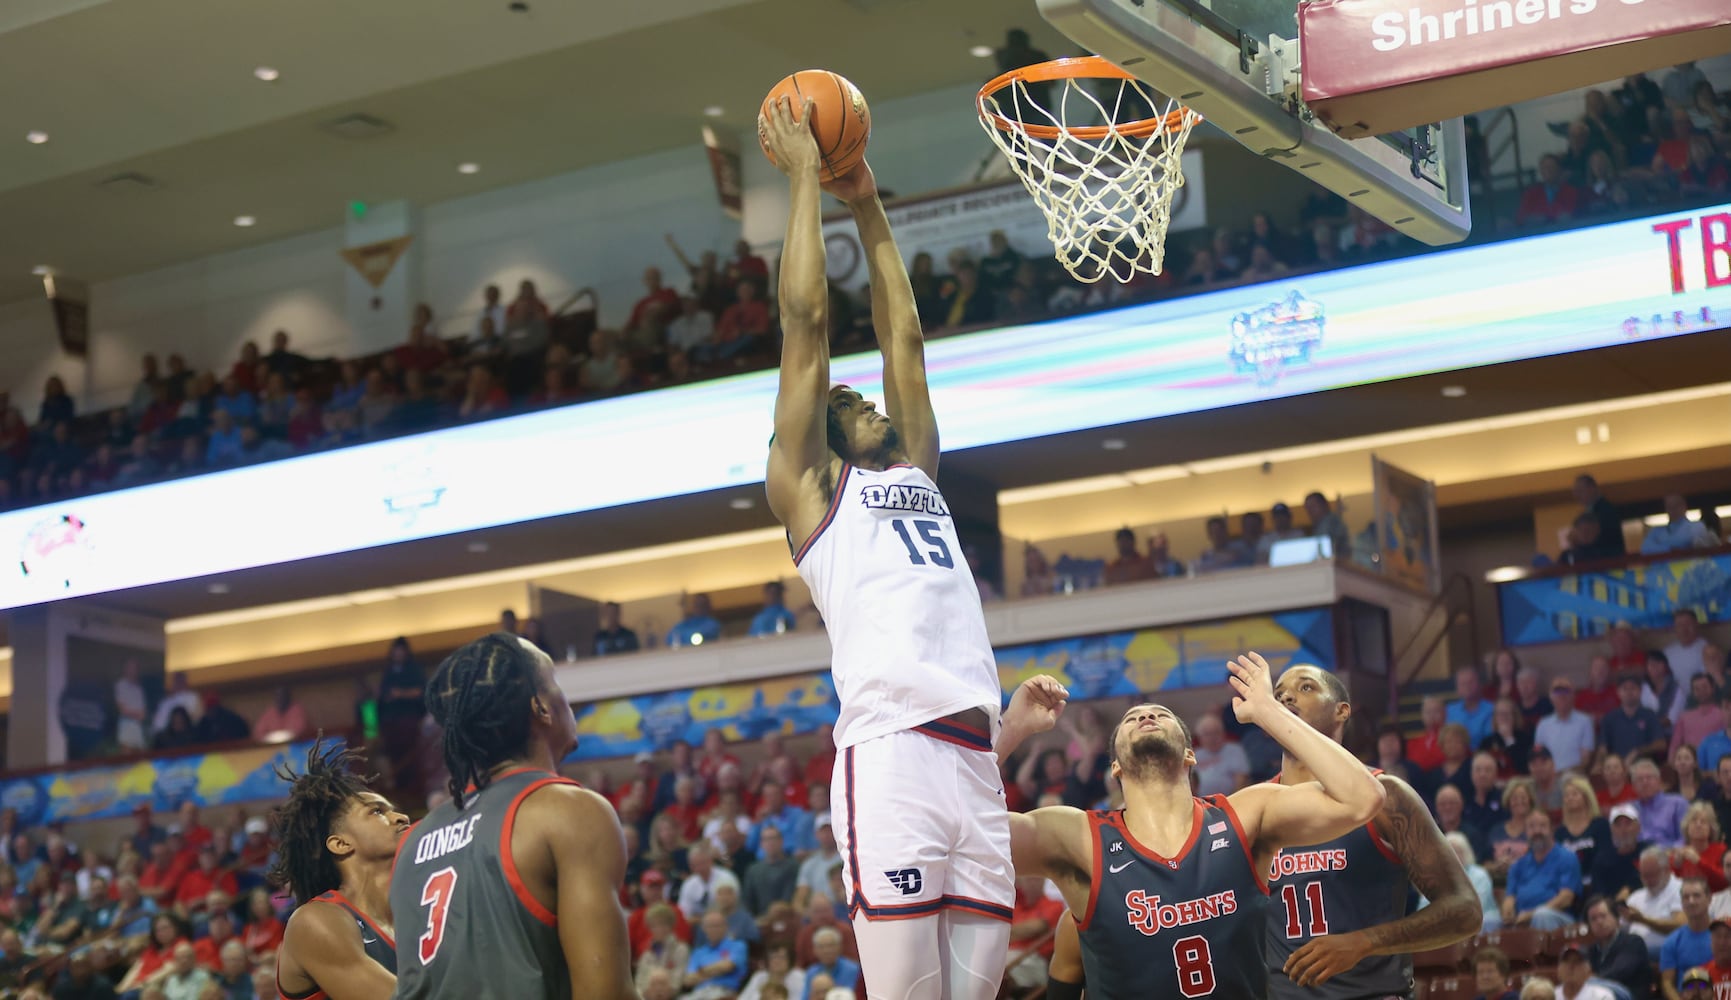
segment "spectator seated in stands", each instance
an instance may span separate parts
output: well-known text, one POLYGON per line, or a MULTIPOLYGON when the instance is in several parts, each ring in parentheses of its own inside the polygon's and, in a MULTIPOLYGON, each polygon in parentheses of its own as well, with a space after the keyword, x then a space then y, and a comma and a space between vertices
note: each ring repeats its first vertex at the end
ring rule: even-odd
POLYGON ((1683 924, 1666 936, 1659 952, 1659 969, 1663 991, 1668 998, 1674 994, 1684 972, 1712 961, 1709 907, 1709 893, 1705 880, 1700 878, 1684 878, 1680 890, 1683 924))
POLYGON ((1711 548, 1719 545, 1720 541, 1699 522, 1688 518, 1688 502, 1681 494, 1667 494, 1664 499, 1664 506, 1668 519, 1667 523, 1654 526, 1648 530, 1641 547, 1641 553, 1651 555, 1700 548, 1711 548))
POLYGON ((1205 573, 1244 567, 1250 565, 1242 548, 1231 538, 1226 517, 1216 515, 1207 519, 1205 528, 1210 547, 1201 554, 1197 562, 1198 573, 1205 573))
POLYGON ((1588 933, 1586 954, 1593 974, 1599 981, 1624 991, 1624 1000, 1650 997, 1652 975, 1648 947, 1644 940, 1623 927, 1617 917, 1615 901, 1605 895, 1597 895, 1587 901, 1585 912, 1588 933))
POLYGON ((1138 551, 1135 533, 1127 526, 1118 530, 1113 537, 1117 555, 1105 567, 1105 581, 1108 586, 1156 578, 1158 574, 1152 562, 1138 551))
POLYGON ((1553 712, 1540 720, 1535 730, 1534 743, 1548 749, 1558 769, 1565 771, 1574 770, 1590 760, 1595 750, 1594 726, 1591 717, 1575 710, 1575 692, 1573 684, 1567 677, 1557 677, 1551 684, 1551 702, 1554 706, 1553 712))
POLYGON ((604 602, 598 610, 598 628, 593 641, 593 653, 598 656, 635 651, 639 648, 639 639, 634 631, 621 624, 621 606, 615 602, 604 602))
POLYGON ((763 606, 752 620, 748 635, 755 637, 779 634, 796 629, 797 619, 785 606, 785 587, 780 581, 770 581, 763 586, 763 606))
POLYGON ((1514 862, 1509 871, 1506 891, 1501 905, 1505 926, 1530 926, 1540 931, 1561 929, 1574 923, 1570 915, 1582 887, 1580 865, 1572 851, 1555 849, 1552 821, 1543 812, 1533 812, 1527 819, 1527 853, 1514 862))
POLYGON ((1271 507, 1270 516, 1272 523, 1272 530, 1263 533, 1256 544, 1255 561, 1263 566, 1268 563, 1272 547, 1282 541, 1304 537, 1304 532, 1294 527, 1292 511, 1289 506, 1284 503, 1277 502, 1271 507))
POLYGON ((719 621, 713 617, 709 594, 688 594, 683 600, 683 618, 671 628, 666 637, 666 643, 670 646, 698 645, 718 640, 721 636, 721 626, 719 621))
POLYGON ((828 980, 834 988, 856 990, 861 982, 860 964, 842 955, 842 935, 833 928, 826 927, 814 932, 812 939, 814 963, 805 970, 808 988, 807 996, 801 1000, 810 1000, 815 995, 810 988, 819 977, 828 980))
POLYGON ((735 995, 749 970, 746 943, 731 935, 727 919, 718 909, 703 914, 701 925, 704 938, 711 943, 699 944, 692 948, 685 979, 691 990, 683 995, 688 1000, 719 1000, 735 995))
POLYGON ((1439 739, 1441 731, 1447 719, 1444 699, 1439 695, 1425 695, 1421 703, 1421 731, 1406 740, 1405 758, 1422 771, 1432 770, 1442 765, 1443 757, 1439 739))
POLYGON ((1569 183, 1562 159, 1555 154, 1547 153, 1540 157, 1538 169, 1538 181, 1523 191, 1516 217, 1517 225, 1524 225, 1568 222, 1579 210, 1579 195, 1577 189, 1569 183))
POLYGON ((1477 948, 1473 955, 1474 982, 1479 992, 1475 1000, 1519 1000, 1520 995, 1507 987, 1511 962, 1500 949, 1493 946, 1477 948))
POLYGON ((1476 667, 1468 665, 1455 668, 1454 679, 1457 698, 1447 704, 1445 716, 1448 723, 1458 724, 1466 728, 1469 746, 1479 746, 1490 733, 1494 705, 1482 698, 1482 680, 1476 667))
POLYGON ((715 326, 714 334, 710 343, 693 350, 694 357, 701 364, 714 364, 731 361, 763 347, 771 331, 771 322, 766 303, 760 297, 758 284, 754 281, 740 281, 736 287, 737 300, 723 311, 715 326))
MULTIPOLYGON (((1706 673, 1708 642, 1699 633, 1700 622, 1694 609, 1683 607, 1673 612, 1674 641, 1666 645, 1663 650, 1666 661, 1678 683, 1687 688, 1693 677, 1706 673)), ((1721 685, 1726 679, 1722 676, 1712 678, 1716 686, 1721 685)))

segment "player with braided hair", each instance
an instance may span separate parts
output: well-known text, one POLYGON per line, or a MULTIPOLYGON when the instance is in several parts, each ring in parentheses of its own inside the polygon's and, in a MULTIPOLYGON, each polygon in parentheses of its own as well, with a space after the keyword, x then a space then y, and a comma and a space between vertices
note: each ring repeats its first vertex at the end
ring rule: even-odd
POLYGON ((280 849, 268 876, 273 884, 289 888, 301 906, 289 918, 276 962, 277 989, 283 1000, 385 1000, 395 987, 396 956, 388 898, 391 867, 409 820, 383 796, 370 790, 353 768, 362 758, 341 744, 325 744, 321 737, 308 753, 304 771, 298 774, 284 765, 276 774, 291 785, 288 800, 273 812, 274 835, 280 849))
POLYGON ((400 930, 397 1000, 472 1000, 476 997, 635 999, 625 916, 618 901, 627 859, 619 819, 606 799, 555 773, 558 763, 577 746, 576 723, 570 705, 558 687, 550 657, 520 637, 500 631, 457 649, 440 664, 427 685, 427 707, 444 732, 443 754, 451 777, 452 800, 433 809, 406 837, 391 880, 390 899, 400 930))

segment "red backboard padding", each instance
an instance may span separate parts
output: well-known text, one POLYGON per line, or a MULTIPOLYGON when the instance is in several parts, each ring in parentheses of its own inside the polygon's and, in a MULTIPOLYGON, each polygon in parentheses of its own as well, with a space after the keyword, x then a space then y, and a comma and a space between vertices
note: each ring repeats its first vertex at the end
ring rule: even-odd
POLYGON ((1391 132, 1731 51, 1731 0, 1308 0, 1299 6, 1303 99, 1333 130, 1348 138, 1391 132))

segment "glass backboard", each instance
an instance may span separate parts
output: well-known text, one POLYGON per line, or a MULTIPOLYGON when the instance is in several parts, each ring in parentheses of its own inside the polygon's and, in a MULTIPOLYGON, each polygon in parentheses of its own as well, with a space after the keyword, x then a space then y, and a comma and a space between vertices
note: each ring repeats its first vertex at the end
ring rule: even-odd
POLYGON ((1470 233, 1464 127, 1460 119, 1369 138, 1346 140, 1330 130, 1299 100, 1299 51, 1296 0, 1037 0, 1041 15, 1078 44, 1132 72, 1168 96, 1178 98, 1245 147, 1301 173, 1411 237, 1432 245, 1458 242, 1470 233))

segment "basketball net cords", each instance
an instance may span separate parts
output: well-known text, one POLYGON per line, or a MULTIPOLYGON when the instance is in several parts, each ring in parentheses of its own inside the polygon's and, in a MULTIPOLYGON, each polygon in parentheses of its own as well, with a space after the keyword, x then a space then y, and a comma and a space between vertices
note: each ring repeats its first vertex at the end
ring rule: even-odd
POLYGON ((1153 108, 1159 99, 1136 80, 1122 80, 1110 110, 1074 78, 1065 78, 1056 113, 1038 104, 1020 79, 982 101, 985 110, 1010 121, 1014 127, 1006 130, 986 114, 981 116, 982 124, 1049 221, 1048 235, 1060 263, 1080 282, 1094 283, 1109 275, 1122 283, 1130 281, 1139 270, 1156 276, 1162 272, 1165 240, 1173 197, 1184 182, 1180 161, 1187 137, 1201 117, 1171 99, 1157 116, 1165 123, 1175 111, 1183 111, 1177 126, 1162 125, 1146 136, 1125 135, 1114 128, 1099 139, 1081 138, 1069 130, 1069 102, 1073 93, 1088 103, 1081 115, 1097 114, 1105 124, 1116 123, 1128 89, 1153 108), (1033 136, 1021 127, 1025 111, 1037 112, 1060 131, 1051 139, 1033 136), (1008 91, 1012 113, 1006 113, 998 98, 1008 91))

